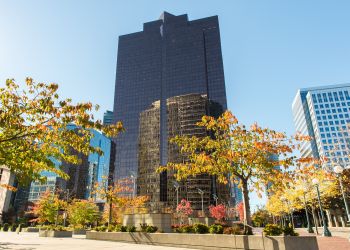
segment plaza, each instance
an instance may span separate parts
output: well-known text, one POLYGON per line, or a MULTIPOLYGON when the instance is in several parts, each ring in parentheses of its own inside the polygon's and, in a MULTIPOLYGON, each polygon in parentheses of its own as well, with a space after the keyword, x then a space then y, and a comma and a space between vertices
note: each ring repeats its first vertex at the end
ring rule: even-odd
MULTIPOLYGON (((37 233, 22 233, 18 234, 13 232, 0 232, 0 249, 19 250, 50 250, 71 249, 92 250, 99 249, 103 250, 114 249, 121 249, 134 250, 138 249, 149 250, 173 250, 190 249, 188 248, 183 248, 160 246, 135 244, 120 242, 89 240, 85 239, 85 236, 75 236, 72 238, 51 238, 39 237, 37 233)), ((318 246, 320 250, 341 250, 350 249, 350 243, 343 234, 337 234, 340 236, 335 236, 331 238, 327 237, 317 237, 318 246)), ((305 233, 300 231, 301 235, 305 233)))
POLYGON ((92 250, 99 249, 103 250, 114 249, 121 249, 134 250, 138 249, 149 250, 153 249, 156 250, 165 250, 182 249, 186 248, 177 248, 160 246, 142 245, 133 244, 118 242, 101 241, 93 240, 86 240, 85 237, 63 238, 51 238, 39 237, 37 233, 19 233, 21 234, 7 232, 9 233, 0 232, 0 249, 23 250, 52 250, 71 249, 92 250))

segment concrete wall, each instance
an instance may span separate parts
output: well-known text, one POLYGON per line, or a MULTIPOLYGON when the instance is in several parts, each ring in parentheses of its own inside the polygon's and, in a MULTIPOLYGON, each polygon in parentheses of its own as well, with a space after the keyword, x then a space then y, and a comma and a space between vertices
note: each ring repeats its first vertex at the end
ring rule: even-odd
POLYGON ((148 234, 140 232, 130 233, 115 233, 93 232, 87 232, 87 239, 104 240, 127 242, 139 244, 145 244, 169 246, 186 248, 210 250, 237 249, 271 250, 317 250, 318 248, 317 241, 315 236, 300 236, 294 237, 290 236, 286 237, 280 236, 272 237, 250 236, 244 236, 205 234, 193 234, 161 233, 148 234))
POLYGON ((151 214, 125 214, 123 217, 123 225, 133 225, 139 229, 140 229, 140 224, 144 224, 145 223, 149 225, 156 226, 157 226, 159 230, 161 230, 166 233, 168 233, 172 232, 171 225, 171 214, 159 213, 153 213, 151 214))

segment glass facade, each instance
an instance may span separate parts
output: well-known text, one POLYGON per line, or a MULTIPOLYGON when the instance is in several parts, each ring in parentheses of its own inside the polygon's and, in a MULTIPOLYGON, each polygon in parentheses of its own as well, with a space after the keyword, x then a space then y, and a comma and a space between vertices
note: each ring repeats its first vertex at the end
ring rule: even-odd
POLYGON ((103 120, 103 124, 105 125, 109 125, 113 124, 113 112, 108 110, 104 113, 103 120))
MULTIPOLYGON (((138 157, 139 163, 137 185, 138 194, 149 196, 151 201, 149 203, 151 211, 158 211, 167 206, 176 207, 177 201, 177 193, 174 187, 174 174, 171 170, 166 173, 159 174, 155 171, 160 165, 160 101, 155 101, 151 107, 140 114, 139 145, 139 153, 138 157)), ((203 128, 196 125, 208 111, 217 106, 212 107, 209 102, 206 95, 196 94, 189 94, 166 99, 167 127, 167 134, 170 138, 180 135, 203 137, 207 135, 207 131, 203 128)), ((183 181, 179 182, 178 195, 179 200, 185 199, 191 202, 193 209, 197 210, 201 210, 201 196, 198 192, 198 188, 204 192, 203 197, 203 204, 207 207, 214 202, 214 194, 218 197, 220 202, 226 202, 229 198, 229 186, 218 183, 214 177, 204 174, 194 177, 190 177, 183 181)), ((167 159, 172 162, 180 163, 186 160, 174 144, 168 142, 167 149, 167 159)))
MULTIPOLYGON (((46 171, 42 171, 41 175, 47 177, 46 182, 42 183, 38 181, 35 181, 31 183, 28 193, 28 201, 35 202, 40 198, 40 195, 48 190, 53 191, 57 188, 64 190, 69 189, 70 194, 74 197, 80 199, 85 199, 94 198, 96 201, 101 202, 103 201, 91 193, 94 183, 99 182, 101 185, 104 175, 107 179, 110 175, 111 158, 111 151, 113 148, 113 144, 109 138, 95 130, 91 130, 94 136, 90 141, 90 145, 94 147, 98 147, 104 152, 101 156, 96 153, 86 156, 82 154, 78 154, 82 164, 76 165, 63 163, 59 162, 54 159, 53 160, 57 168, 61 168, 71 177, 67 180, 63 180, 54 173, 46 171)), ((77 128, 72 125, 72 129, 77 128)))
POLYGON ((329 166, 335 163, 348 165, 349 161, 349 142, 350 138, 349 134, 350 112, 350 84, 337 85, 304 89, 299 90, 293 104, 293 112, 296 129, 303 134, 312 136, 315 139, 302 145, 302 156, 323 157, 327 157, 329 166))
POLYGON ((168 98, 194 93, 207 95, 210 100, 220 105, 222 110, 226 110, 226 98, 223 65, 222 60, 218 16, 189 21, 187 15, 177 16, 164 12, 158 20, 145 23, 142 31, 125 35, 119 37, 114 106, 114 121, 123 121, 126 131, 117 138, 116 143, 115 175, 117 179, 127 177, 138 171, 138 149, 140 118, 140 114, 151 106, 153 102, 159 101, 159 152, 160 164, 166 164, 168 149, 167 107, 166 103, 168 98))

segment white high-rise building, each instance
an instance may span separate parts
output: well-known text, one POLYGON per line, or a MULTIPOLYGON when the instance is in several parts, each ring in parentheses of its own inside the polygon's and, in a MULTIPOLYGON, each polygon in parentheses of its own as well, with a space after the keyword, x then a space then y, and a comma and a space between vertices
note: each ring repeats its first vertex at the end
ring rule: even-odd
POLYGON ((327 157, 329 160, 326 165, 333 165, 336 163, 340 165, 345 166, 349 164, 350 142, 349 130, 350 118, 350 84, 341 84, 335 85, 300 89, 294 99, 292 106, 295 126, 297 131, 304 135, 308 135, 314 138, 311 142, 304 142, 301 148, 301 153, 303 157, 327 157))

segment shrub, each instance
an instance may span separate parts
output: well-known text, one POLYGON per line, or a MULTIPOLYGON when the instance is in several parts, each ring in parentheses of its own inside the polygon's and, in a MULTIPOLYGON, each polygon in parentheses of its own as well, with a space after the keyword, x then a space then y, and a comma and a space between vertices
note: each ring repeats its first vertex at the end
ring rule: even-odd
POLYGON ((147 223, 140 223, 141 232, 146 232, 147 227, 148 227, 147 223))
POLYGON ((115 231, 115 226, 113 225, 109 225, 107 228, 107 232, 111 232, 115 231))
POLYGON ((208 226, 204 224, 198 223, 199 224, 194 224, 193 227, 195 233, 201 234, 205 234, 209 232, 209 230, 208 226))
POLYGON ((291 226, 287 226, 283 228, 283 232, 284 236, 297 236, 300 235, 296 232, 295 231, 293 227, 291 226))
POLYGON ((212 234, 223 234, 224 229, 222 225, 220 225, 214 224, 209 227, 209 232, 212 234))
POLYGON ((136 227, 134 226, 127 226, 127 232, 136 232, 136 227))
POLYGON ((3 227, 3 231, 6 232, 9 230, 9 224, 8 223, 4 223, 3 227))
POLYGON ((179 224, 174 224, 170 227, 172 227, 173 231, 177 233, 181 233, 181 225, 179 224))
POLYGON ((243 233, 243 229, 242 229, 237 225, 235 225, 231 227, 225 227, 223 231, 223 234, 227 234, 242 235, 243 233))
POLYGON ((149 225, 149 226, 146 227, 146 232, 149 233, 155 233, 158 229, 158 227, 149 225))
POLYGON ((193 226, 189 225, 184 225, 180 227, 179 230, 180 233, 194 233, 194 229, 193 226))
POLYGON ((115 231, 118 232, 127 232, 127 227, 120 224, 117 224, 115 227, 115 231))
POLYGON ((94 229, 99 232, 103 232, 107 230, 107 226, 103 225, 101 226, 99 226, 94 229))
POLYGON ((279 225, 273 224, 267 224, 264 229, 265 230, 263 230, 266 235, 271 236, 277 236, 281 235, 283 231, 281 227, 279 225))
POLYGON ((16 224, 12 224, 9 228, 9 229, 11 232, 15 232, 17 228, 17 225, 16 224))

